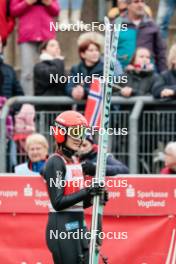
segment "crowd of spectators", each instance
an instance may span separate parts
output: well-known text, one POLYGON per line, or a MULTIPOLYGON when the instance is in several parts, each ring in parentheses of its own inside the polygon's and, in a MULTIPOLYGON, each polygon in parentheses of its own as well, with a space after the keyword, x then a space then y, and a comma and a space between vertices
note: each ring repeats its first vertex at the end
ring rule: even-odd
MULTIPOLYGON (((63 46, 61 46, 56 37, 56 32, 50 30, 49 24, 56 19, 60 20, 60 24, 80 23, 83 3, 83 0, 75 1, 70 1, 71 10, 69 10, 69 1, 57 0, 3 0, 0 7, 0 96, 3 102, 1 109, 7 99, 17 95, 56 96, 68 95, 77 101, 88 98, 90 87, 90 81, 93 76, 99 77, 103 76, 104 57, 103 54, 103 38, 102 34, 93 32, 83 33, 78 39, 77 48, 80 61, 74 64, 69 71, 66 71, 65 60, 62 54, 63 46), (6 45, 8 36, 13 29, 16 21, 18 36, 18 43, 20 50, 21 66, 20 81, 17 80, 15 70, 4 62, 3 47, 6 45), (50 82, 50 74, 68 78, 67 83, 58 83, 50 82), (75 83, 74 77, 81 76, 81 80, 75 83), (90 76, 89 82, 84 82, 85 76, 90 76)), ((175 1, 160 0, 156 22, 153 16, 150 6, 146 5, 145 0, 117 0, 108 14, 112 24, 119 26, 119 17, 121 20, 121 27, 127 24, 127 30, 121 30, 119 36, 119 41, 116 59, 115 72, 115 76, 127 76, 127 83, 119 83, 119 90, 118 95, 125 97, 148 95, 153 95, 155 99, 165 98, 174 99, 176 96, 176 43, 170 47, 166 41, 168 34, 169 23, 174 11, 176 5, 175 1)), ((24 135, 22 130, 14 130, 12 138, 17 143, 19 149, 23 142, 23 149, 25 149, 26 139, 28 135, 37 131, 34 125, 28 134, 24 135)), ((12 112, 10 117, 12 125, 17 128, 20 120, 24 123, 24 118, 12 112)), ((33 108, 30 118, 34 119, 35 111, 33 108)), ((70 45, 77 45, 70 40, 70 45)), ((30 124, 25 124, 25 128, 30 126, 30 124)), ((22 112, 25 106, 22 106, 22 112)))

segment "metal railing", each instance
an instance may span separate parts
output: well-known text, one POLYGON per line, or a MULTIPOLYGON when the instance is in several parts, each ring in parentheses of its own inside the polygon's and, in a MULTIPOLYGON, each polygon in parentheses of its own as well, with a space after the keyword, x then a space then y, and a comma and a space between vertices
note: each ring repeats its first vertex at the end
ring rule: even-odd
MULTIPOLYGON (((157 124, 153 118, 157 120, 159 118, 162 122, 161 111, 153 111, 151 107, 165 107, 173 105, 176 103, 173 101, 166 102, 154 100, 151 96, 139 97, 134 97, 127 99, 122 97, 114 96, 112 98, 112 104, 111 119, 110 123, 111 127, 128 127, 128 136, 113 136, 111 140, 112 144, 111 149, 114 154, 122 159, 126 163, 128 162, 130 173, 139 173, 139 163, 142 163, 145 168, 145 155, 149 155, 147 157, 154 155, 150 153, 148 147, 153 139, 158 140, 157 133, 160 132, 156 130, 150 131, 145 126, 150 126, 150 118, 154 124, 157 124), (120 110, 114 110, 114 106, 120 106, 120 110), (145 110, 145 107, 150 106, 149 110, 145 110)), ((22 96, 20 97, 13 97, 7 101, 2 110, 0 118, 0 143, 1 148, 0 152, 1 156, 0 161, 0 172, 6 172, 7 151, 6 142, 6 118, 12 106, 19 104, 30 103, 38 106, 41 105, 70 106, 70 107, 76 104, 79 106, 84 104, 84 101, 77 102, 68 97, 34 97, 22 96)), ((48 135, 47 126, 49 127, 48 123, 54 119, 54 115, 57 112, 51 112, 41 111, 37 113, 38 119, 38 129, 37 131, 48 135)), ((167 123, 170 118, 172 113, 173 116, 170 121, 169 126, 173 127, 166 133, 171 133, 164 138, 164 142, 167 140, 176 139, 176 122, 174 122, 176 118, 176 108, 174 112, 165 112, 167 123), (168 113, 169 119, 167 116, 168 113)), ((164 128, 159 135, 162 141, 161 133, 164 133, 164 128)), ((51 139, 49 144, 52 145, 51 139)), ((150 159, 147 163, 151 163, 150 159)))

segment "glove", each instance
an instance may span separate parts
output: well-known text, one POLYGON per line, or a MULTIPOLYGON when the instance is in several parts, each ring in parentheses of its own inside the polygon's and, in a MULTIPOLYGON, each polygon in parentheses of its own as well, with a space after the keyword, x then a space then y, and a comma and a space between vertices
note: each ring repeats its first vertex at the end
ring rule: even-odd
POLYGON ((101 196, 99 197, 104 196, 104 187, 103 187, 99 184, 101 183, 95 182, 90 186, 85 188, 87 192, 87 195, 85 199, 84 198, 83 207, 86 208, 87 208, 93 205, 93 197, 98 195, 101 196))
MULTIPOLYGON (((108 196, 108 191, 104 188, 106 187, 100 187, 101 186, 96 183, 97 186, 94 189, 92 186, 87 188, 88 194, 86 198, 84 200, 84 208, 87 208, 93 205, 93 197, 97 195, 101 196, 100 197, 100 204, 104 205, 104 207, 109 199, 108 196), (101 188, 99 190, 99 187, 101 188)), ((95 183, 94 184, 95 186, 95 183)))
POLYGON ((97 196, 97 195, 101 196, 103 195, 105 191, 105 187, 101 185, 101 182, 93 182, 93 184, 91 186, 87 187, 86 186, 87 193, 91 196, 97 196))
POLYGON ((86 175, 95 176, 96 170, 96 165, 93 163, 89 161, 86 161, 81 164, 82 165, 83 173, 86 175))
POLYGON ((105 206, 109 199, 108 191, 105 189, 104 192, 100 198, 100 203, 105 206))

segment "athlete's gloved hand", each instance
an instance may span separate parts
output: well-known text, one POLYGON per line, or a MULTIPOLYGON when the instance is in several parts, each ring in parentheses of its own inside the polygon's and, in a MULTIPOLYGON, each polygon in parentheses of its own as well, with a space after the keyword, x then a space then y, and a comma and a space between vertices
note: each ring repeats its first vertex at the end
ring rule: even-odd
POLYGON ((101 196, 103 195, 105 191, 105 187, 103 183, 101 182, 93 182, 92 185, 91 185, 88 187, 86 187, 87 193, 91 196, 97 196, 97 195, 101 196))
POLYGON ((109 199, 108 190, 107 192, 106 188, 101 198, 100 199, 101 203, 105 206, 109 199))
POLYGON ((87 188, 88 194, 88 195, 84 200, 84 208, 87 208, 93 205, 93 197, 97 195, 101 196, 100 197, 100 204, 104 205, 104 207, 109 199, 108 198, 108 191, 104 188, 106 187, 100 187, 99 184, 95 183, 97 184, 94 183, 94 185, 97 185, 93 188, 92 186, 87 188))
POLYGON ((82 165, 83 173, 86 175, 95 176, 96 172, 96 165, 93 163, 89 161, 86 161, 81 164, 82 165))

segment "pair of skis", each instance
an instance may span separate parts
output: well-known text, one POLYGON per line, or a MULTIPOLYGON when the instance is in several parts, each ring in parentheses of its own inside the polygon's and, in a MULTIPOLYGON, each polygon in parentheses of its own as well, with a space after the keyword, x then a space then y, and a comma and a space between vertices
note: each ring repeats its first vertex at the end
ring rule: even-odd
MULTIPOLYGON (((108 18, 106 16, 104 20, 106 29, 105 32, 105 39, 104 62, 104 72, 105 82, 103 86, 103 100, 102 105, 101 120, 100 127, 107 131, 109 124, 110 110, 111 104, 111 100, 113 81, 115 64, 117 59, 117 51, 119 35, 119 31, 113 30, 113 37, 112 34, 112 28, 108 18)), ((89 256, 89 264, 98 264, 99 256, 99 250, 97 247, 97 236, 99 235, 98 228, 98 221, 102 222, 103 210, 103 206, 100 202, 100 196, 94 197, 93 206, 92 220, 91 229, 91 238, 89 256)), ((104 181, 105 174, 106 168, 106 157, 108 145, 108 134, 106 133, 101 134, 100 136, 99 134, 98 147, 97 167, 95 179, 96 178, 98 182, 104 181)))

